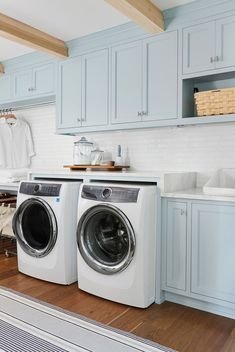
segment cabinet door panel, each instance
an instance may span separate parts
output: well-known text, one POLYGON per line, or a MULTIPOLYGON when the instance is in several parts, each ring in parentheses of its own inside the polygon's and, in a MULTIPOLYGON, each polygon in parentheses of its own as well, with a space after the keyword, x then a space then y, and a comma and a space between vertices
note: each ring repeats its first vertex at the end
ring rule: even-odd
POLYGON ((25 70, 18 72, 14 74, 14 94, 15 98, 23 98, 32 96, 33 88, 32 71, 30 68, 29 70, 25 70))
POLYGON ((68 60, 62 63, 60 67, 59 98, 59 110, 58 112, 59 120, 57 124, 59 128, 70 128, 77 127, 81 125, 81 115, 82 93, 82 61, 80 57, 74 59, 68 60))
POLYGON ((112 48, 112 119, 112 123, 128 123, 141 121, 141 114, 142 107, 142 47, 141 42, 137 41, 137 42, 126 44, 112 48))
POLYGON ((186 277, 187 255, 187 219, 186 215, 187 210, 187 206, 185 203, 170 201, 167 204, 166 243, 166 286, 172 288, 184 291, 186 290, 186 277))
POLYGON ((82 103, 82 126, 93 126, 106 125, 108 122, 108 102, 109 92, 108 94, 109 86, 109 69, 108 54, 108 50, 101 50, 101 51, 83 56, 83 85, 82 92, 83 96, 82 103))
POLYGON ((54 66, 53 64, 46 64, 48 65, 44 65, 34 68, 33 71, 33 85, 34 89, 33 93, 36 95, 54 94, 55 77, 54 66))
POLYGON ((177 118, 177 90, 178 84, 177 80, 178 72, 178 64, 177 55, 178 51, 177 44, 177 32, 171 32, 162 34, 144 41, 144 58, 143 71, 144 69, 143 78, 143 93, 144 91, 143 107, 144 113, 143 120, 156 120, 173 118, 177 118))
POLYGON ((192 274, 191 291, 194 293, 235 303, 235 286, 234 263, 235 235, 235 207, 218 205, 197 204, 193 204, 192 211, 192 274))
POLYGON ((0 76, 0 102, 4 102, 10 100, 11 98, 11 92, 12 94, 11 85, 11 76, 7 74, 3 74, 5 75, 0 76))
POLYGON ((231 16, 221 20, 216 21, 216 27, 217 41, 216 39, 217 48, 216 52, 217 52, 218 61, 216 62, 216 66, 217 68, 221 68, 235 65, 235 48, 234 44, 235 22, 235 16, 231 16))
POLYGON ((197 72, 214 69, 215 68, 215 64, 214 60, 215 56, 215 21, 210 22, 186 28, 183 31, 183 74, 197 72))

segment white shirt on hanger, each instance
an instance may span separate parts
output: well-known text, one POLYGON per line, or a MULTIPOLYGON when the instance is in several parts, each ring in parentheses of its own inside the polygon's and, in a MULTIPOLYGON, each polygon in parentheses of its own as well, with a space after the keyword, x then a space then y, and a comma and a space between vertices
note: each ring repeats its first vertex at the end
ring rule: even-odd
POLYGON ((26 168, 30 166, 30 159, 34 154, 35 156, 32 138, 30 128, 26 122, 17 118, 13 124, 9 124, 5 118, 0 118, 0 163, 1 167, 8 168, 26 168))

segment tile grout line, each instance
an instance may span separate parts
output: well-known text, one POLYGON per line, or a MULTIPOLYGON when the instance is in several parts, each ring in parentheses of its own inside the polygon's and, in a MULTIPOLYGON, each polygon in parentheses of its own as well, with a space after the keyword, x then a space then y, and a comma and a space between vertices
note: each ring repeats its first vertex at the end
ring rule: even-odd
POLYGON ((125 311, 121 313, 106 324, 107 325, 109 325, 124 315, 131 309, 130 307, 125 310, 125 311))

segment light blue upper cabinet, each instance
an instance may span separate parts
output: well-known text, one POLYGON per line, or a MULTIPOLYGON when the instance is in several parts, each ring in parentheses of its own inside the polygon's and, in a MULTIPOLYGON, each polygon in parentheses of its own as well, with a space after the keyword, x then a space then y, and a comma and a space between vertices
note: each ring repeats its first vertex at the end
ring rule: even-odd
POLYGON ((91 53, 83 56, 82 61, 82 126, 96 126, 107 125, 108 121, 108 112, 109 103, 108 105, 109 91, 109 66, 108 51, 109 50, 106 49, 91 53))
POLYGON ((141 121, 142 101, 142 41, 136 41, 131 43, 121 45, 113 47, 111 55, 112 63, 111 92, 111 119, 113 124, 130 123, 141 121))
POLYGON ((235 64, 235 48, 234 44, 235 28, 235 16, 231 16, 226 18, 219 20, 216 21, 216 39, 217 37, 216 44, 216 67, 221 68, 225 67, 234 66, 235 64))
POLYGON ((108 114, 109 110, 108 106, 109 90, 109 66, 108 49, 105 49, 87 54, 64 61, 60 66, 59 73, 59 87, 57 95, 57 127, 63 134, 63 129, 71 129, 71 133, 79 132, 85 128, 99 126, 105 126, 108 122, 108 114))
POLYGON ((183 74, 187 74, 217 69, 226 68, 231 66, 235 66, 235 51, 233 43, 234 42, 235 24, 235 16, 230 16, 228 17, 189 27, 183 29, 183 74))
POLYGON ((235 289, 234 260, 235 238, 235 207, 230 205, 192 204, 192 273, 191 292, 200 295, 223 300, 235 303, 235 289))
POLYGON ((48 64, 44 64, 27 69, 21 70, 22 71, 17 71, 13 74, 14 98, 17 100, 30 98, 34 98, 38 96, 42 96, 51 95, 55 94, 55 63, 50 63, 48 64))
POLYGON ((0 76, 0 103, 2 103, 8 101, 12 98, 12 92, 11 75, 9 74, 5 74, 0 76))
POLYGON ((196 25, 183 29, 183 73, 185 74, 192 73, 214 69, 215 67, 215 55, 216 57, 215 48, 215 20, 210 22, 196 25))
POLYGON ((33 94, 42 95, 53 94, 55 90, 55 66, 53 63, 49 63, 51 64, 37 66, 37 67, 33 68, 33 94))
POLYGON ((165 242, 165 252, 163 256, 164 259, 163 268, 165 268, 165 272, 163 274, 164 280, 163 284, 163 288, 168 290, 172 290, 186 291, 187 258, 187 204, 182 202, 172 201, 167 200, 165 204, 166 205, 165 212, 163 212, 163 227, 165 231, 163 231, 163 242, 165 242))
POLYGON ((143 45, 143 53, 144 57, 143 64, 143 121, 177 118, 177 109, 178 65, 178 44, 177 31, 165 33, 144 40, 143 45))
POLYGON ((14 83, 13 81, 14 89, 14 98, 17 99, 26 98, 32 95, 33 89, 33 83, 32 74, 32 70, 26 69, 15 73, 14 76, 14 83))
POLYGON ((61 63, 60 68, 59 85, 59 89, 57 95, 58 100, 57 103, 57 128, 75 128, 81 126, 82 112, 82 57, 77 57, 72 59, 67 60, 61 63))

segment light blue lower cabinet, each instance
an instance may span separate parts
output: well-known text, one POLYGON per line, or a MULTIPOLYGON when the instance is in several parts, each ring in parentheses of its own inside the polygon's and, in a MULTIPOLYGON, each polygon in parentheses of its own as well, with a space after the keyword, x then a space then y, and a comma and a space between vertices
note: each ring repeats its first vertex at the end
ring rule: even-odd
POLYGON ((191 292, 197 294, 230 302, 235 303, 235 206, 198 204, 192 204, 192 263, 191 292))
POLYGON ((164 247, 163 262, 163 266, 165 269, 163 286, 165 289, 169 289, 185 291, 186 289, 187 258, 187 204, 182 202, 174 201, 166 201, 165 206, 165 212, 163 222, 163 239, 164 247))
POLYGON ((235 277, 234 273, 235 267, 235 204, 229 203, 163 198, 162 203, 162 289, 165 293, 166 300, 187 305, 230 317, 235 318, 235 277))

